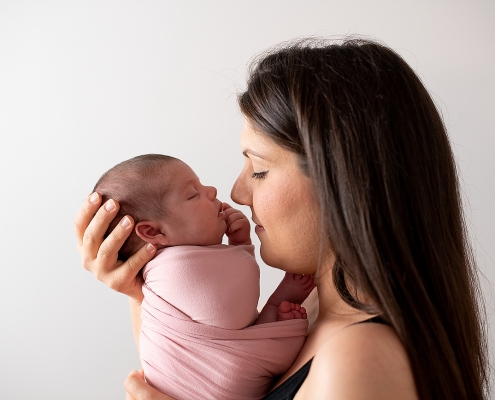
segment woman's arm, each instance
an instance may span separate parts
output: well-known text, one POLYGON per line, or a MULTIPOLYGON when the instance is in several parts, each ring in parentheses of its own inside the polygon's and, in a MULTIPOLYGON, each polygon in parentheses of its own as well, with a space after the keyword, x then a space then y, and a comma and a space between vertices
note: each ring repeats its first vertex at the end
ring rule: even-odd
POLYGON ((142 303, 130 298, 130 309, 133 332, 137 348, 139 353, 140 345, 140 334, 142 321, 141 318, 141 307, 142 303))
MULTIPOLYGON (((129 296, 134 335, 139 349, 139 334, 141 326, 141 303, 143 299, 142 286, 143 281, 140 272, 141 268, 155 256, 156 248, 150 244, 145 245, 136 253, 124 262, 117 259, 118 251, 134 228, 134 220, 129 216, 125 216, 108 237, 104 239, 104 235, 110 223, 118 212, 119 204, 113 200, 109 200, 101 207, 101 196, 97 193, 93 193, 86 200, 76 216, 74 223, 78 249, 81 255, 81 260, 84 267, 112 289, 129 296)), ((131 400, 175 400, 171 397, 161 393, 147 384, 143 378, 142 372, 132 371, 125 382, 127 394, 126 399, 131 400)))

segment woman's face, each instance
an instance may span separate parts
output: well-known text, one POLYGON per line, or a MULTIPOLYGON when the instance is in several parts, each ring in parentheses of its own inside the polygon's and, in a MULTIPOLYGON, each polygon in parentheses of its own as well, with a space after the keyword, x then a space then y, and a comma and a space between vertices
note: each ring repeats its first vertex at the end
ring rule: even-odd
POLYGON ((319 211, 312 181, 301 171, 296 154, 281 147, 262 134, 255 132, 250 122, 246 119, 241 138, 241 147, 246 162, 232 189, 231 196, 236 203, 251 207, 253 221, 256 225, 255 231, 261 242, 260 254, 263 259, 268 265, 293 273, 315 274, 318 263, 321 237, 318 219, 319 211))

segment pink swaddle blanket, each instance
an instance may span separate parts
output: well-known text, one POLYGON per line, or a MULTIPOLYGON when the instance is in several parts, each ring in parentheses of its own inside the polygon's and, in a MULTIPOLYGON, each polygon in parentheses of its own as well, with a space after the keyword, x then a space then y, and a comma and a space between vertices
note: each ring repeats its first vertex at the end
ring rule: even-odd
POLYGON ((304 342, 308 324, 307 320, 289 320, 251 326, 258 314, 256 309, 259 295, 259 268, 254 258, 254 246, 238 246, 217 245, 213 246, 179 246, 160 250, 155 258, 146 265, 143 274, 145 281, 143 286, 144 298, 142 306, 142 329, 140 337, 140 353, 146 379, 155 388, 178 399, 260 399, 267 393, 272 385, 274 376, 284 373, 295 360, 304 342))

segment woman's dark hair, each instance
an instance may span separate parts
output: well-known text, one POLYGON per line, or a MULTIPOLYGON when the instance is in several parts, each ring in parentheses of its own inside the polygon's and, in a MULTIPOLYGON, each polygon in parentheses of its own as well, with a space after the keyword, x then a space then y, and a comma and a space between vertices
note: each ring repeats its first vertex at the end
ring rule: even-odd
POLYGON ((261 55, 252 65, 246 91, 239 96, 240 109, 256 129, 281 146, 298 154, 304 172, 314 181, 321 211, 322 228, 337 259, 333 269, 334 284, 341 297, 352 306, 372 314, 379 313, 397 333, 408 354, 420 399, 482 399, 488 392, 487 352, 483 302, 479 288, 477 272, 464 221, 455 162, 443 122, 428 92, 416 74, 398 54, 381 44, 372 41, 352 38, 338 43, 312 39, 289 43, 261 55), (361 293, 369 301, 364 305, 355 293, 361 293))

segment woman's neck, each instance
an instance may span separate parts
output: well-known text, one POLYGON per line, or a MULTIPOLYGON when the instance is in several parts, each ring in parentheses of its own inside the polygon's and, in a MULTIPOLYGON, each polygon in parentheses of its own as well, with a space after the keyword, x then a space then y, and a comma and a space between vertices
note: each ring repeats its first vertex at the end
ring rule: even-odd
POLYGON ((328 268, 326 272, 317 277, 316 281, 316 285, 318 292, 318 303, 319 307, 318 316, 315 322, 331 321, 344 324, 357 322, 370 317, 371 316, 362 311, 356 309, 347 304, 341 297, 337 291, 333 282, 333 276, 331 268, 328 268))

